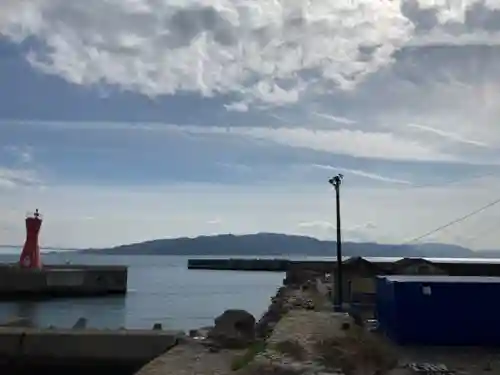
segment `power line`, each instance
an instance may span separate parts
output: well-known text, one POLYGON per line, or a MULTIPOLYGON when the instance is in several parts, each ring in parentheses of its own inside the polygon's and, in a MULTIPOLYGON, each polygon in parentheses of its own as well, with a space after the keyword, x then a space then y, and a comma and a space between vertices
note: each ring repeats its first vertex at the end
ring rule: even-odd
POLYGON ((440 231, 463 221, 492 207, 500 203, 500 198, 499 198, 465 215, 447 223, 426 233, 403 243, 403 244, 407 244, 411 243, 416 242, 422 239, 440 231))

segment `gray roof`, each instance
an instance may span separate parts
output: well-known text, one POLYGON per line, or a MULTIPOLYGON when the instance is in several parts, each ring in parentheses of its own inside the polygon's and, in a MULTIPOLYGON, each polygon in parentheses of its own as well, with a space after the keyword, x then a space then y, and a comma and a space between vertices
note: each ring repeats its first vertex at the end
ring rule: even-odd
MULTIPOLYGON (((423 257, 409 257, 406 259, 423 259, 437 264, 442 263, 470 264, 500 264, 500 258, 445 258, 423 257)), ((406 258, 400 257, 363 257, 367 260, 374 263, 393 263, 406 258)))
POLYGON ((412 282, 417 283, 500 283, 500 277, 476 276, 456 276, 434 275, 389 275, 387 276, 379 276, 380 278, 384 278, 389 282, 412 283, 412 282))

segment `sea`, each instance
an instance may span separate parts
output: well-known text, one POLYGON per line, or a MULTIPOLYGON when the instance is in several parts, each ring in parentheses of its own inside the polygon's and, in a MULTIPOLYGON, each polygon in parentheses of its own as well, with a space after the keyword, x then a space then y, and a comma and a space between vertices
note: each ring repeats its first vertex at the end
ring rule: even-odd
MULTIPOLYGON (((41 327, 51 326, 65 328, 70 328, 81 317, 87 318, 87 327, 113 329, 123 327, 133 329, 150 329, 156 323, 161 323, 164 329, 174 329, 187 330, 213 324, 213 319, 227 309, 243 309, 249 311, 258 319, 265 311, 270 303, 270 299, 281 285, 285 274, 270 272, 216 271, 206 270, 187 270, 187 256, 147 256, 91 255, 66 251, 64 252, 42 254, 42 261, 46 264, 83 264, 124 265, 128 266, 128 293, 124 296, 113 296, 94 298, 74 298, 34 301, 0 302, 0 322, 16 317, 23 317, 31 319, 33 323, 41 327)), ((0 262, 11 262, 17 260, 19 252, 10 250, 0 250, 0 262)))

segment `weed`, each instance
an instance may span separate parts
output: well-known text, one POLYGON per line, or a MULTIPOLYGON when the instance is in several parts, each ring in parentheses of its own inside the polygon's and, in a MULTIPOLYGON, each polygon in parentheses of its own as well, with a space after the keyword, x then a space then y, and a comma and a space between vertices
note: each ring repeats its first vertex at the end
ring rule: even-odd
POLYGON ((316 344, 316 352, 320 355, 322 363, 329 368, 341 368, 347 375, 351 374, 358 368, 367 366, 379 369, 385 369, 392 368, 396 359, 393 352, 385 345, 381 342, 372 337, 367 336, 367 334, 357 332, 350 336, 343 338, 333 338, 322 340, 316 344))
POLYGON ((231 370, 236 371, 248 365, 256 356, 258 354, 262 352, 266 349, 266 341, 256 341, 242 354, 235 357, 231 364, 231 370))
POLYGON ((305 360, 307 356, 307 352, 297 341, 293 340, 287 340, 274 343, 271 348, 280 353, 287 355, 296 360, 301 361, 305 360))

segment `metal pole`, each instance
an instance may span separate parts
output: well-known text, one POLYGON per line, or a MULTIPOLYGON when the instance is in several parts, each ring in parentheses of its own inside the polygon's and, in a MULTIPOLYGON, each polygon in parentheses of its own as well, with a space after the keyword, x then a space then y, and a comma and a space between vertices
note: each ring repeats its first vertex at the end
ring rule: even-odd
POLYGON ((342 264, 342 252, 341 229, 340 202, 340 183, 336 187, 336 207, 337 229, 337 238, 336 242, 337 254, 337 276, 336 280, 337 288, 336 292, 338 297, 337 298, 337 310, 342 312, 343 296, 343 287, 342 264))
POLYGON ((335 311, 342 311, 343 299, 343 286, 342 263, 342 251, 341 228, 340 201, 340 186, 344 175, 340 174, 335 176, 328 181, 334 186, 336 195, 336 217, 337 225, 336 238, 337 236, 336 245, 336 256, 337 260, 336 265, 337 265, 335 274, 336 278, 335 283, 336 288, 334 299, 335 311))

